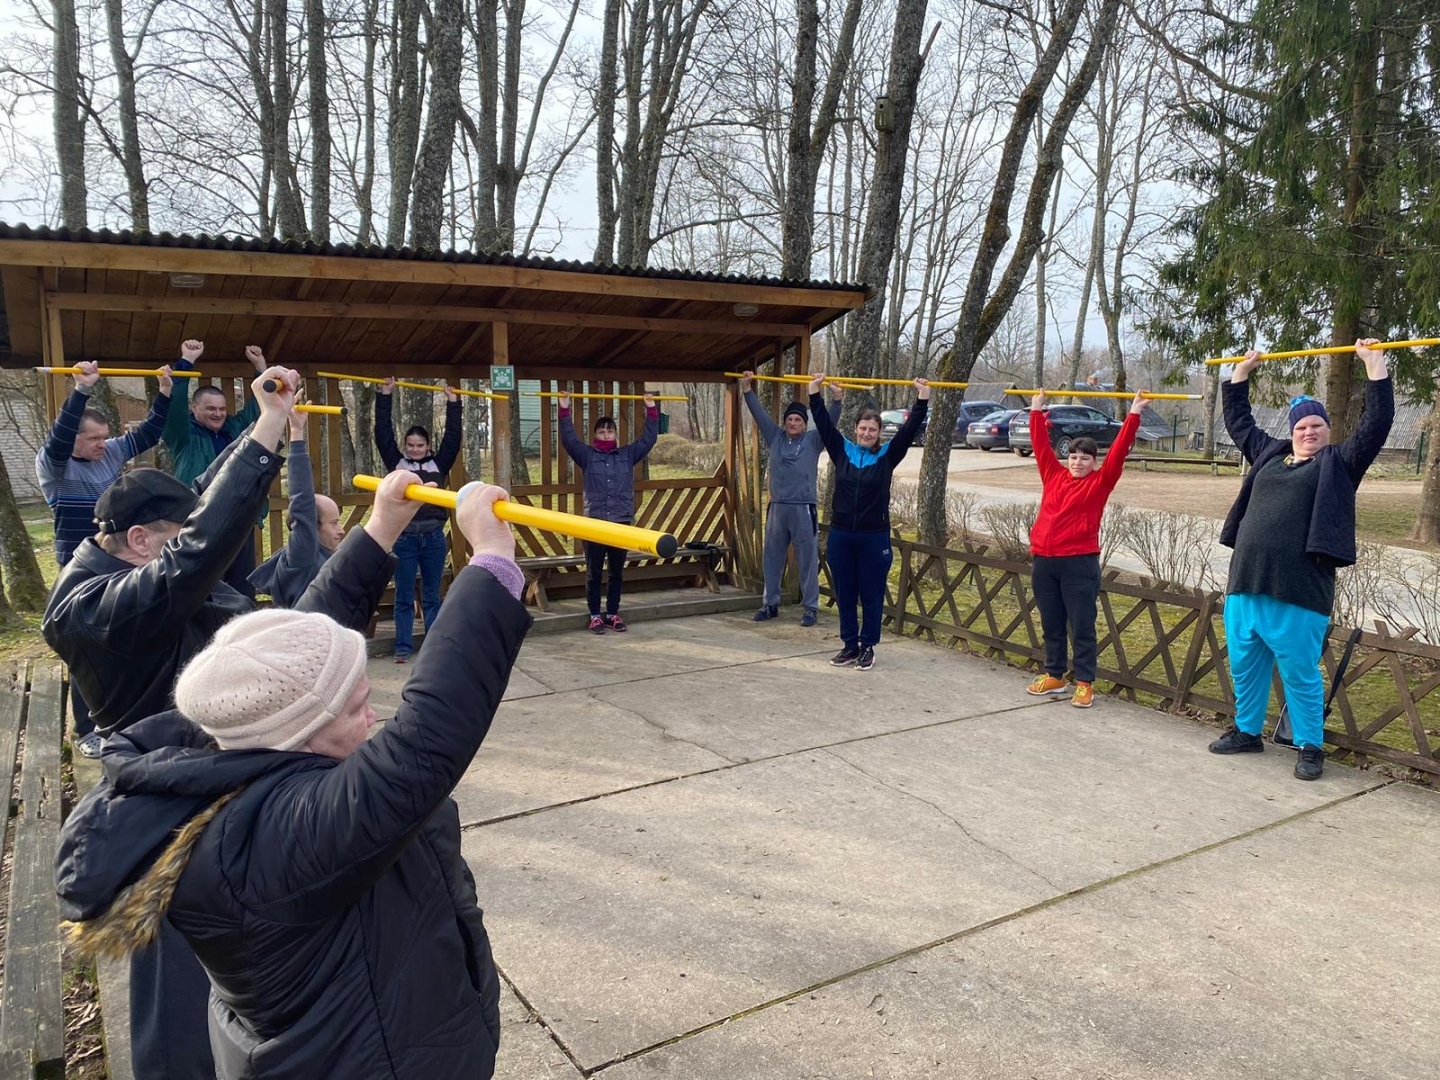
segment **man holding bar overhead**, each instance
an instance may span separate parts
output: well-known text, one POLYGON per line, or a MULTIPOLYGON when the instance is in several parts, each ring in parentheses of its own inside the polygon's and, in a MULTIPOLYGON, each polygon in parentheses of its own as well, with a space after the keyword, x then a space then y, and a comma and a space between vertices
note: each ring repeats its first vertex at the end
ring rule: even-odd
MULTIPOLYGON (((615 419, 603 416, 594 421, 591 445, 580 442, 570 415, 570 394, 559 394, 559 433, 563 447, 584 475, 584 506, 586 516, 617 523, 633 523, 635 508, 633 468, 653 449, 659 434, 659 409, 652 394, 643 394, 646 416, 642 437, 621 447, 618 443, 615 419)), ((602 635, 607 629, 623 633, 627 628, 618 611, 622 592, 626 549, 586 540, 585 544, 587 575, 588 630, 602 635), (603 617, 601 613, 601 579, 607 563, 609 575, 603 617)))
MULTIPOLYGON (((100 377, 96 363, 77 364, 74 390, 63 405, 47 439, 36 457, 36 470, 41 490, 54 515, 54 550, 57 563, 63 568, 70 560, 77 546, 95 532, 95 503, 119 477, 126 462, 159 443, 171 404, 172 382, 169 366, 160 368, 159 391, 144 422, 137 430, 115 438, 109 437, 109 422, 104 414, 89 406, 90 396, 100 377)), ((70 682, 74 745, 83 757, 99 758, 102 740, 75 681, 70 682)))

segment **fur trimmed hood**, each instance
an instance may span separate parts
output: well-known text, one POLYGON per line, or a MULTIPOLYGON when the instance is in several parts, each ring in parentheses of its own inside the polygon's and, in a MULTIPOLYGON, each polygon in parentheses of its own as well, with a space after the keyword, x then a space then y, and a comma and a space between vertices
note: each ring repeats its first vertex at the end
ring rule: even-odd
POLYGON ((175 710, 142 721, 108 738, 102 760, 103 779, 86 795, 64 823, 56 864, 56 886, 68 939, 85 951, 121 956, 148 943, 155 934, 191 854, 208 824, 248 783, 281 767, 334 764, 313 755, 263 750, 223 751, 197 726, 175 710))

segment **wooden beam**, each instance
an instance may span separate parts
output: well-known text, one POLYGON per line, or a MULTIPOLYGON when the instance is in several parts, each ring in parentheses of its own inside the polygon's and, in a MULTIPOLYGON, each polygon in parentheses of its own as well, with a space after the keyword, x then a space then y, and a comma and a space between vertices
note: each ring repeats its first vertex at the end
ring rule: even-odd
POLYGON ((740 320, 669 319, 513 308, 486 308, 455 305, 416 305, 360 304, 296 300, 201 297, 149 297, 130 295, 78 293, 51 293, 50 304, 66 310, 95 311, 151 312, 243 316, 289 316, 326 318, 378 319, 526 324, 729 336, 797 338, 809 329, 806 323, 757 323, 740 320))
POLYGON ((295 278, 327 278, 428 283, 608 295, 851 310, 863 306, 868 292, 863 287, 823 288, 717 282, 440 261, 290 254, 40 240, 0 240, 0 263, 46 266, 295 278))
MULTIPOLYGON (((278 357, 293 324, 294 316, 287 316, 282 318, 270 340, 264 347, 264 353, 268 362, 272 364, 278 363, 278 357)), ((315 279, 306 279, 301 282, 292 299, 298 301, 305 300, 315 279)))
MULTIPOLYGON (((595 358, 595 364, 602 367, 621 355, 646 335, 646 331, 637 331, 628 335, 601 355, 595 358)), ((662 310, 657 313, 656 317, 667 318, 686 305, 689 301, 681 300, 676 300, 664 306, 662 310)))
POLYGON ((601 379, 645 383, 657 385, 664 382, 721 383, 728 381, 721 370, 693 370, 669 367, 652 369, 598 369, 570 366, 548 367, 532 362, 517 366, 517 379, 554 379, 564 381, 586 382, 601 379))

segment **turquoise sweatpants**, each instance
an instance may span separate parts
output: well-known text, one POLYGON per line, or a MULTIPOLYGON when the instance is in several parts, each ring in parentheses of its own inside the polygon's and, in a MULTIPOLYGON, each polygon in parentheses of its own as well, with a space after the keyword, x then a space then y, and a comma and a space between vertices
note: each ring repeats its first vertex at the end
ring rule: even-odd
POLYGON ((1272 665, 1279 668, 1296 746, 1323 746, 1324 681, 1319 667, 1329 616, 1259 594, 1230 594, 1225 599, 1224 618, 1231 674, 1236 696, 1236 728, 1251 735, 1262 734, 1270 693, 1272 665))

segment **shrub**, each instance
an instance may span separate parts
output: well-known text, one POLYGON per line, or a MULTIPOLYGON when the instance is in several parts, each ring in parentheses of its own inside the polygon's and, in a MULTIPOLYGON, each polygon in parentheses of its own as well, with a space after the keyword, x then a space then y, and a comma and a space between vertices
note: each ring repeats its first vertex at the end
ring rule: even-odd
POLYGON ((723 457, 721 444, 693 442, 678 434, 661 434, 648 457, 650 463, 692 471, 702 476, 712 476, 723 457))
POLYGON ((1184 588, 1215 589, 1220 587, 1220 578, 1211 562, 1212 546, 1217 532, 1214 520, 1170 511, 1143 511, 1130 513, 1126 530, 1125 543, 1155 580, 1184 588))
POLYGON ((946 494, 945 507, 947 542, 962 545, 976 540, 977 534, 973 524, 979 516, 980 510, 979 496, 971 492, 959 491, 951 491, 946 494))
POLYGON ((1029 533, 1038 513, 1039 505, 1037 501, 1025 503, 1008 503, 987 505, 980 509, 980 518, 994 547, 1003 558, 1023 561, 1029 558, 1029 533))
POLYGON ((1109 566, 1116 552, 1130 547, 1129 541, 1134 528, 1134 517, 1137 512, 1121 504, 1112 504, 1108 505, 1102 518, 1100 530, 1101 558, 1102 569, 1109 566))
POLYGON ((914 483, 894 482, 891 488, 890 512, 892 525, 908 529, 914 529, 918 527, 919 510, 918 505, 918 488, 914 483))

